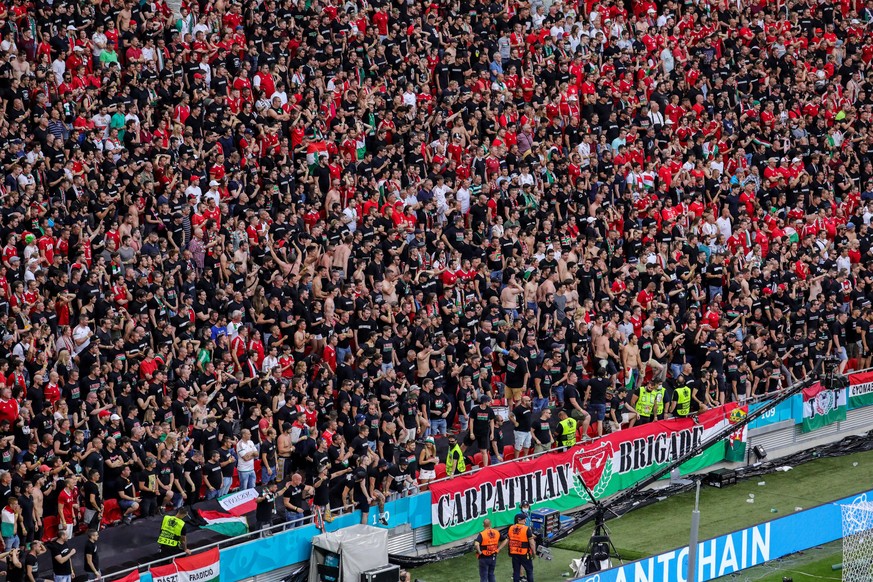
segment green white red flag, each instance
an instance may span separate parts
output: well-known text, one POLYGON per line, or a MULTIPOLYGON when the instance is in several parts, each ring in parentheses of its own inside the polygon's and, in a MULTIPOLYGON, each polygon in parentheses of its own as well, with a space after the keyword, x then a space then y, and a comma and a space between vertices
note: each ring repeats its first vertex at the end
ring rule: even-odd
POLYGON ((177 582, 218 582, 220 578, 220 556, 218 548, 216 547, 210 550, 194 555, 176 558, 174 561, 177 571, 177 582))
POLYGON ((207 529, 231 537, 242 535, 248 533, 248 524, 245 517, 232 515, 233 514, 215 511, 199 510, 199 513, 206 523, 203 529, 207 529))

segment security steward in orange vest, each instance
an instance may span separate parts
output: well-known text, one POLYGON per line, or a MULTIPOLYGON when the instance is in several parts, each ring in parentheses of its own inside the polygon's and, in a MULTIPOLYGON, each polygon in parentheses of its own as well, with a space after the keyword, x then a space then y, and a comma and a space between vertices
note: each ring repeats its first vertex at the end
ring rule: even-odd
POLYGON ((477 537, 474 543, 474 547, 478 557, 479 567, 480 582, 495 582, 495 577, 496 557, 499 552, 507 543, 506 539, 501 540, 500 532, 492 527, 491 521, 486 518, 483 522, 484 529, 477 537))
POLYGON ((507 534, 509 545, 509 553, 512 559, 513 575, 513 582, 520 582, 521 578, 521 570, 524 569, 525 575, 527 582, 534 582, 533 567, 533 556, 536 555, 536 543, 531 528, 525 525, 526 517, 524 513, 520 513, 515 516, 515 524, 510 527, 507 534))

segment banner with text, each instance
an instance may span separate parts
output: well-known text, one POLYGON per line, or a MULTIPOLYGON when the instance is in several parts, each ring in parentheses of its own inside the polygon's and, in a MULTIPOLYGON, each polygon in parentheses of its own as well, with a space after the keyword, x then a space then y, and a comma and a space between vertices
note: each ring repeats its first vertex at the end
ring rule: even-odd
MULTIPOLYGON (((758 429, 786 421, 792 421, 793 425, 802 423, 802 414, 803 408, 802 395, 797 394, 783 401, 778 404, 753 421, 748 426, 749 430, 753 430, 758 429)), ((769 400, 755 403, 749 405, 749 414, 769 404, 769 400)))
POLYGON ((220 553, 219 548, 215 547, 199 554, 175 558, 174 563, 177 570, 177 582, 218 582, 220 579, 220 553))
MULTIPOLYGON (((735 424, 745 417, 747 410, 733 403, 699 414, 696 423, 691 419, 673 419, 631 428, 602 438, 595 442, 539 456, 532 459, 500 464, 472 473, 458 476, 431 484, 432 520, 432 544, 439 545, 470 537, 480 532, 483 518, 490 518, 495 528, 511 524, 521 502, 528 501, 533 508, 546 507, 562 511, 575 509, 589 500, 580 479, 586 484, 596 498, 601 498, 630 487, 691 450, 731 424, 735 424)), ((725 446, 714 446, 686 462, 681 468, 682 474, 700 470, 724 459, 725 446)))
POLYGON ((150 574, 153 582, 177 582, 178 578, 176 564, 171 563, 166 565, 155 566, 150 569, 150 574))
POLYGON ((873 405, 873 371, 868 371, 855 374, 849 374, 849 389, 848 403, 850 409, 855 409, 871 405, 873 405))

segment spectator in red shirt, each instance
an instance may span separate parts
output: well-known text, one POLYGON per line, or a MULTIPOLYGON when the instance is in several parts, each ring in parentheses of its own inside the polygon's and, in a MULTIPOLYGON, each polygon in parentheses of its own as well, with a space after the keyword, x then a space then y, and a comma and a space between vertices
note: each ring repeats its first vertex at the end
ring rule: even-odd
POLYGON ((57 513, 59 521, 59 530, 66 532, 67 538, 72 538, 75 526, 76 526, 79 512, 79 496, 75 478, 70 477, 64 480, 64 486, 58 496, 58 504, 57 513))

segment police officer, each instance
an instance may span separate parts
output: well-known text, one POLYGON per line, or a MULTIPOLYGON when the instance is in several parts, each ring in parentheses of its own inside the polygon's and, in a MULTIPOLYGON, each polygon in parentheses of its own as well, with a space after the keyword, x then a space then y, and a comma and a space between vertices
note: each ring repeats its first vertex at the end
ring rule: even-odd
POLYGON ((524 513, 520 513, 515 516, 515 524, 510 527, 507 534, 509 545, 509 553, 512 559, 513 577, 513 582, 520 582, 521 578, 521 570, 524 569, 525 575, 527 582, 534 582, 533 567, 533 557, 536 553, 536 543, 530 527, 525 525, 526 517, 524 513))
POLYGON ((576 443, 576 439, 577 421, 568 415, 566 411, 562 409, 559 412, 559 421, 556 428, 556 441, 559 447, 573 447, 576 443))
POLYGON ((496 557, 499 552, 506 544, 507 540, 501 540, 499 531, 493 528, 490 520, 486 518, 483 522, 483 531, 479 533, 474 543, 474 547, 478 557, 479 567, 480 582, 495 582, 496 557))
POLYGON ((188 514, 187 509, 184 506, 177 511, 176 516, 165 515, 162 521, 161 528, 158 540, 161 556, 169 556, 178 554, 183 552, 188 555, 192 554, 187 545, 188 524, 184 521, 188 514))

